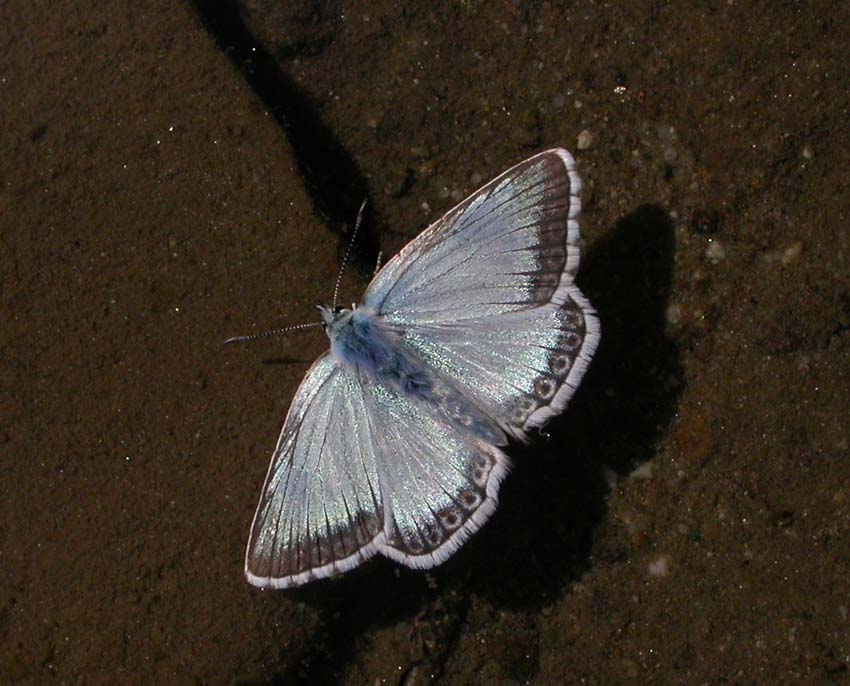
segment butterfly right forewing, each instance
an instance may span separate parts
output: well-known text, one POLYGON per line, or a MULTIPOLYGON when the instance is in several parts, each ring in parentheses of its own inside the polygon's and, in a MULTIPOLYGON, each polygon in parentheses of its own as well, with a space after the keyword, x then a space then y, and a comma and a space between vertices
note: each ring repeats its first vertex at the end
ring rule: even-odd
POLYGON ((565 150, 551 150, 525 160, 482 187, 415 238, 379 272, 366 291, 363 303, 395 321, 422 323, 453 321, 459 318, 480 318, 551 302, 566 273, 572 279, 578 267, 578 222, 581 184, 571 156, 565 150))

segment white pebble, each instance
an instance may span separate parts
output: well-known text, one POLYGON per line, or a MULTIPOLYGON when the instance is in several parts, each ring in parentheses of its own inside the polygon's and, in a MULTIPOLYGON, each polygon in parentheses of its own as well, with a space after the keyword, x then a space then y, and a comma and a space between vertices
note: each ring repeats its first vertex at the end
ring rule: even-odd
POLYGON ((681 316, 682 310, 681 306, 677 304, 670 304, 666 309, 666 319, 669 324, 674 325, 678 324, 681 320, 681 316))
POLYGON ((787 248, 783 253, 781 258, 781 262, 784 266, 788 266, 794 262, 800 255, 802 253, 803 245, 802 241, 797 241, 787 248))
POLYGON ((802 157, 808 160, 813 158, 814 154, 812 149, 809 145, 805 145, 802 150, 802 157))
POLYGON ((606 465, 603 465, 602 470, 602 474, 607 486, 611 490, 616 489, 619 478, 618 473, 606 465))
POLYGON ((579 133, 577 140, 577 149, 582 150, 588 149, 592 146, 593 142, 593 137, 589 130, 585 129, 579 133))
POLYGON ((628 478, 632 480, 647 480, 652 478, 653 464, 650 460, 643 463, 629 473, 628 478))

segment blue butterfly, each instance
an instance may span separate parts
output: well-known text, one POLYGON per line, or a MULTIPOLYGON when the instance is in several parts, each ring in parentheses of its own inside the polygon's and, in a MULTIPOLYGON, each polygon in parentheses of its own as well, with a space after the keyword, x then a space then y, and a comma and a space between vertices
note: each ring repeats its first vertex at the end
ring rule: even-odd
POLYGON ((519 163, 471 195, 420 234, 376 274, 357 308, 318 307, 331 347, 311 367, 295 395, 273 455, 251 529, 245 561, 246 580, 258 587, 286 588, 350 570, 378 552, 411 568, 431 568, 449 558, 496 510, 499 486, 511 466, 504 449, 511 440, 522 441, 564 409, 580 381, 600 340, 600 323, 591 305, 574 283, 579 264, 580 180, 573 157, 564 149, 548 150, 519 163))

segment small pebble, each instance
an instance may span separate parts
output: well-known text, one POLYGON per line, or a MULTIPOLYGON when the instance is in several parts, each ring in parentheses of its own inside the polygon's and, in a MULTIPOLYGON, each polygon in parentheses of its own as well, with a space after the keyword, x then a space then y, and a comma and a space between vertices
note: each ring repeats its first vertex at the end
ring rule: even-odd
POLYGON ((671 304, 666 308, 666 312, 665 314, 667 323, 673 325, 678 324, 681 320, 682 309, 680 305, 676 304, 671 304))
POLYGON ((629 479, 634 480, 647 480, 652 478, 653 463, 649 461, 643 463, 629 473, 629 479))
POLYGON ((803 245, 802 241, 797 241, 787 248, 783 253, 781 259, 782 266, 790 266, 800 255, 802 253, 803 245))
POLYGON ((656 577, 664 577, 668 575, 670 570, 670 555, 662 554, 650 563, 648 567, 649 574, 656 577))
POLYGON ((577 149, 584 150, 588 149, 592 146, 593 142, 593 137, 589 130, 585 129, 579 133, 577 140, 577 149))
POLYGON ((812 159, 814 155, 812 148, 808 145, 805 145, 802 150, 802 157, 807 160, 812 159))
POLYGON ((709 245, 706 249, 705 255, 712 263, 718 263, 726 257, 726 249, 722 242, 716 239, 714 239, 709 241, 709 245))
POLYGON ((612 469, 606 465, 603 465, 602 470, 603 478, 610 491, 616 488, 619 478, 617 472, 612 469))

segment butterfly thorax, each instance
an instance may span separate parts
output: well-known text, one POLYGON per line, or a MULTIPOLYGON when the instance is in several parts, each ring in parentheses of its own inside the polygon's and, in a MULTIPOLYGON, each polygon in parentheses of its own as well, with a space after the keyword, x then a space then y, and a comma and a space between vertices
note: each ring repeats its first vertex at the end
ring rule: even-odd
POLYGON ((406 396, 425 401, 432 400, 433 384, 432 375, 407 351, 402 348, 399 342, 400 335, 372 311, 364 307, 352 309, 320 307, 326 333, 331 341, 331 353, 341 364, 357 373, 388 384, 400 391, 406 396))

